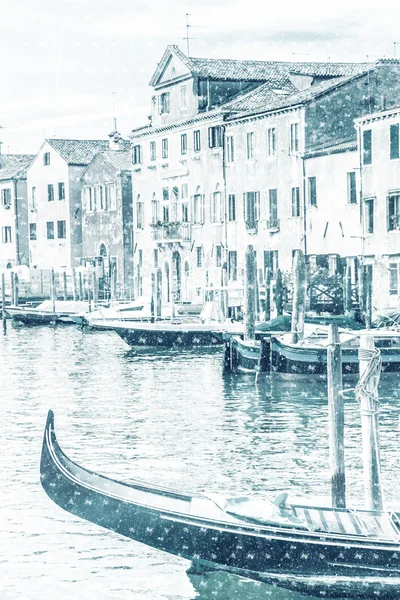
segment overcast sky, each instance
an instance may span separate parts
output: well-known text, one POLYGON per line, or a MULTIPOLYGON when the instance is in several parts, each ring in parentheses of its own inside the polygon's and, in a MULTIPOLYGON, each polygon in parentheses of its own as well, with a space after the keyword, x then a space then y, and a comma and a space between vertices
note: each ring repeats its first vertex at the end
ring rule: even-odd
POLYGON ((0 77, 0 138, 3 142, 3 152, 36 152, 45 137, 103 139, 111 132, 113 123, 113 91, 119 131, 126 137, 132 128, 146 122, 150 109, 151 92, 148 83, 167 45, 176 43, 186 53, 186 13, 190 13, 190 52, 191 56, 267 60, 365 61, 383 57, 400 57, 400 2, 393 0, 384 3, 347 0, 290 2, 286 0, 275 2, 248 0, 234 1, 220 0, 188 1, 174 0, 30 0, 0 0, 0 40, 1 58, 0 77))

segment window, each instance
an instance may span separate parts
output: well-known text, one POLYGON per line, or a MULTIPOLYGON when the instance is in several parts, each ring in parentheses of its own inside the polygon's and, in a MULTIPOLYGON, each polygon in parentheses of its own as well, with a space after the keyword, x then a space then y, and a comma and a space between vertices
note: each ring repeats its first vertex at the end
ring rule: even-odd
POLYGON ((228 254, 228 276, 229 280, 234 281, 238 280, 237 279, 237 251, 229 251, 228 254))
POLYGON ((247 135, 247 159, 249 160, 253 160, 254 158, 254 152, 255 136, 254 132, 248 132, 247 135))
POLYGON ((137 229, 143 229, 144 227, 144 205, 142 201, 141 203, 140 196, 140 195, 137 196, 136 209, 136 225, 137 229))
POLYGON ((29 226, 29 239, 33 241, 37 239, 37 227, 36 223, 30 223, 29 226))
POLYGON ((236 219, 236 203, 235 194, 229 194, 228 197, 228 220, 231 221, 235 221, 236 219))
POLYGON ((139 249, 138 254, 138 266, 141 267, 143 266, 143 250, 141 249, 139 249))
POLYGON ((364 199, 364 232, 368 234, 374 233, 374 199, 364 199))
POLYGON ((45 166, 49 166, 50 164, 50 152, 47 152, 43 154, 43 165, 45 166))
POLYGON ((226 140, 227 152, 227 162, 230 163, 234 162, 234 136, 227 136, 226 140))
POLYGON ((2 242, 5 243, 11 243, 12 241, 12 233, 11 226, 3 226, 2 229, 2 242))
POLYGON ((292 123, 290 126, 290 152, 291 154, 300 152, 299 133, 299 123, 292 123))
POLYGON ((389 263, 389 295, 399 295, 399 279, 400 262, 389 263))
POLYGON ((372 164, 372 130, 366 130, 364 131, 363 132, 363 163, 364 165, 368 165, 372 164))
POLYGON ((181 108, 187 108, 187 89, 186 85, 180 87, 180 102, 181 108))
POLYGON ((195 130, 194 133, 194 152, 199 152, 201 149, 201 143, 200 130, 195 130))
POLYGON ((90 212, 94 211, 94 200, 93 187, 87 187, 86 189, 85 187, 87 202, 87 211, 90 212))
POLYGON ((267 157, 272 157, 276 156, 276 129, 274 128, 268 128, 267 133, 267 157))
POLYGON ((48 201, 54 201, 54 188, 53 184, 48 184, 47 189, 48 187, 48 201))
POLYGON ((166 138, 162 139, 162 158, 168 158, 168 140, 169 139, 166 138))
POLYGON ((205 215, 205 196, 199 193, 198 193, 193 196, 193 220, 194 224, 203 224, 205 215))
POLYGON ((308 197, 309 205, 312 206, 317 206, 317 196, 316 181, 316 177, 309 177, 308 180, 308 197))
POLYGON ((65 200, 65 186, 64 182, 59 182, 58 185, 58 200, 65 200))
POLYGON ((201 268, 202 266, 203 250, 202 246, 197 246, 196 249, 196 266, 197 268, 201 268))
POLYGON ((156 224, 158 222, 159 218, 159 204, 157 198, 156 200, 156 195, 157 194, 153 193, 152 204, 152 224, 156 224))
POLYGON ((181 198, 184 199, 188 198, 188 184, 186 183, 181 185, 181 198))
POLYGON ((400 156, 400 144, 399 127, 399 123, 390 125, 390 159, 398 159, 400 156))
POLYGON ((47 229, 47 239, 52 240, 54 239, 54 222, 48 222, 46 223, 47 229))
POLYGON ((189 206, 188 202, 182 202, 181 208, 182 212, 182 222, 187 223, 189 222, 189 206))
POLYGON ((151 141, 150 144, 150 159, 151 161, 155 161, 156 159, 156 143, 155 141, 151 141))
POLYGON ((186 134, 181 134, 181 154, 184 155, 187 153, 187 134, 185 133, 186 134))
POLYGON ((57 235, 58 239, 65 239, 66 237, 66 221, 64 220, 61 220, 57 221, 57 235))
POLYGON ((269 220, 268 225, 271 229, 278 226, 278 204, 277 189, 269 189, 269 220))
POLYGON ((31 189, 31 209, 35 209, 36 207, 36 188, 34 185, 31 189))
POLYGON ((1 189, 1 203, 4 208, 10 208, 11 206, 11 188, 1 189))
POLYGON ((133 163, 134 165, 138 164, 142 164, 142 160, 141 147, 140 145, 136 145, 134 146, 133 147, 133 163))
POLYGON ((396 230, 400 230, 400 192, 388 196, 387 203, 387 227, 388 231, 396 230))
POLYGON ((217 245, 216 247, 215 245, 215 266, 217 267, 221 267, 222 265, 222 247, 221 245, 217 245))
POLYGON ((356 204, 357 202, 356 176, 356 172, 350 172, 348 173, 347 174, 347 181, 348 203, 350 204, 356 204))
POLYGON ((105 185, 105 208, 111 210, 115 210, 116 208, 115 183, 108 183, 106 184, 105 185))
POLYGON ((221 193, 219 190, 219 185, 217 185, 215 192, 211 194, 210 220, 214 223, 222 221, 222 210, 221 193))
POLYGON ((292 217, 300 217, 300 188, 298 187, 294 187, 291 189, 292 211, 292 217))
POLYGON ((253 229, 257 227, 257 223, 259 219, 260 207, 260 192, 248 192, 243 194, 244 210, 244 218, 246 225, 247 229, 253 229))
POLYGON ((100 185, 101 186, 95 186, 96 205, 97 209, 102 211, 105 210, 105 200, 104 187, 100 185))
POLYGON ((158 268, 159 266, 159 253, 158 249, 154 249, 153 252, 153 264, 154 268, 158 268))
POLYGON ((210 148, 214 148, 221 147, 222 145, 222 128, 219 126, 215 126, 213 127, 209 127, 208 132, 209 146, 210 148))
POLYGON ((271 277, 275 277, 277 269, 279 268, 278 265, 278 251, 276 250, 266 250, 268 251, 264 251, 264 274, 267 268, 268 268, 271 274, 271 277))
POLYGON ((158 98, 158 104, 159 114, 164 114, 169 113, 170 109, 170 96, 169 92, 165 92, 165 93, 160 94, 158 98))

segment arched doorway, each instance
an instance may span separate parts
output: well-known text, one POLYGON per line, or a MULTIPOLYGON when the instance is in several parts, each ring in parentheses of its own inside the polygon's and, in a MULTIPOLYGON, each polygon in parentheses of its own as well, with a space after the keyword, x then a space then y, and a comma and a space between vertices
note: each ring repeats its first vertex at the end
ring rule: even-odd
POLYGON ((190 273, 190 269, 189 262, 185 261, 184 265, 183 276, 183 283, 182 287, 183 291, 182 294, 184 302, 185 301, 190 301, 190 292, 189 285, 190 273))
POLYGON ((174 300, 176 302, 181 302, 181 257, 179 251, 174 251, 172 255, 172 280, 174 300))
POLYGON ((164 262, 164 275, 162 279, 163 300, 164 299, 168 304, 170 301, 170 271, 168 262, 164 262))

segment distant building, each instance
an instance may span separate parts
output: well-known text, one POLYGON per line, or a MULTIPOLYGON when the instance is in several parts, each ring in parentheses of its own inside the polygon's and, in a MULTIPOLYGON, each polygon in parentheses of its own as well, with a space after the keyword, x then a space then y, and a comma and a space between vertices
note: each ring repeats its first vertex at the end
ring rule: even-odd
POLYGON ((82 232, 81 177, 84 170, 96 154, 100 151, 109 149, 109 142, 105 140, 76 140, 49 138, 44 141, 27 172, 28 189, 30 268, 46 269, 54 267, 60 269, 70 269, 79 265, 82 254, 82 232))
POLYGON ((0 228, 1 232, 0 247, 0 269, 11 268, 20 265, 29 265, 28 235, 28 214, 27 191, 27 169, 34 157, 33 155, 9 154, 2 155, 0 151, 0 228))
POLYGON ((359 163, 361 175, 361 187, 360 191, 361 203, 360 210, 362 222, 361 236, 362 255, 372 274, 373 288, 373 305, 378 308, 386 307, 399 308, 400 304, 400 104, 396 108, 375 112, 357 120, 356 125, 359 138, 359 163))
POLYGON ((395 103, 400 91, 400 61, 379 61, 375 63, 293 63, 188 58, 176 46, 169 46, 150 82, 154 90, 150 124, 132 131, 135 256, 136 287, 146 293, 151 290, 150 272, 161 267, 164 301, 170 301, 172 291, 177 300, 202 301, 206 287, 218 286, 228 277, 232 306, 236 288, 242 287, 246 245, 254 245, 261 280, 266 267, 291 271, 293 249, 299 248, 312 255, 325 254, 327 262, 338 268, 336 257, 359 254, 359 222, 357 212, 348 200, 348 185, 356 185, 350 192, 359 194, 354 119, 366 114, 384 102, 389 106, 395 103))
POLYGON ((129 141, 123 140, 118 132, 113 132, 110 136, 110 148, 97 153, 82 174, 82 251, 81 264, 95 266, 96 268, 100 289, 109 288, 112 271, 116 269, 117 284, 120 292, 125 292, 125 296, 133 293, 133 243, 132 162, 129 141))

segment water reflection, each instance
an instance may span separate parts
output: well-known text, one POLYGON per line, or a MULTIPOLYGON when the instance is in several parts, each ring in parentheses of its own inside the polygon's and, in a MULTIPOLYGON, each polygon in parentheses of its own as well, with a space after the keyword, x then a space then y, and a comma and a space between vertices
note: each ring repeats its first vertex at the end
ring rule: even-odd
MULTIPOLYGON (((1 419, 0 454, 2 458, 0 496, 2 511, 2 548, 0 552, 1 600, 14 600, 21 595, 36 600, 80 598, 118 600, 130 598, 167 599, 215 598, 209 577, 201 587, 186 576, 187 562, 125 539, 61 511, 41 491, 38 474, 41 440, 48 407, 55 411, 58 436, 64 451, 79 464, 123 481, 137 478, 190 491, 206 490, 228 494, 273 495, 286 489, 293 495, 329 496, 328 447, 326 390, 323 382, 272 381, 256 386, 253 376, 222 376, 222 349, 200 354, 174 352, 139 355, 127 351, 127 346, 114 332, 84 333, 74 327, 56 328, 12 328, 0 339, 1 419)), ((381 386, 381 425, 382 463, 387 503, 397 500, 399 475, 399 426, 400 398, 396 379, 381 386)), ((358 407, 354 399, 346 400, 346 464, 350 498, 362 497, 361 443, 358 407)), ((269 586, 248 585, 245 595, 239 596, 231 575, 224 584, 218 587, 218 600, 248 598, 269 586)), ((293 592, 272 589, 274 600, 301 598, 293 592)))

